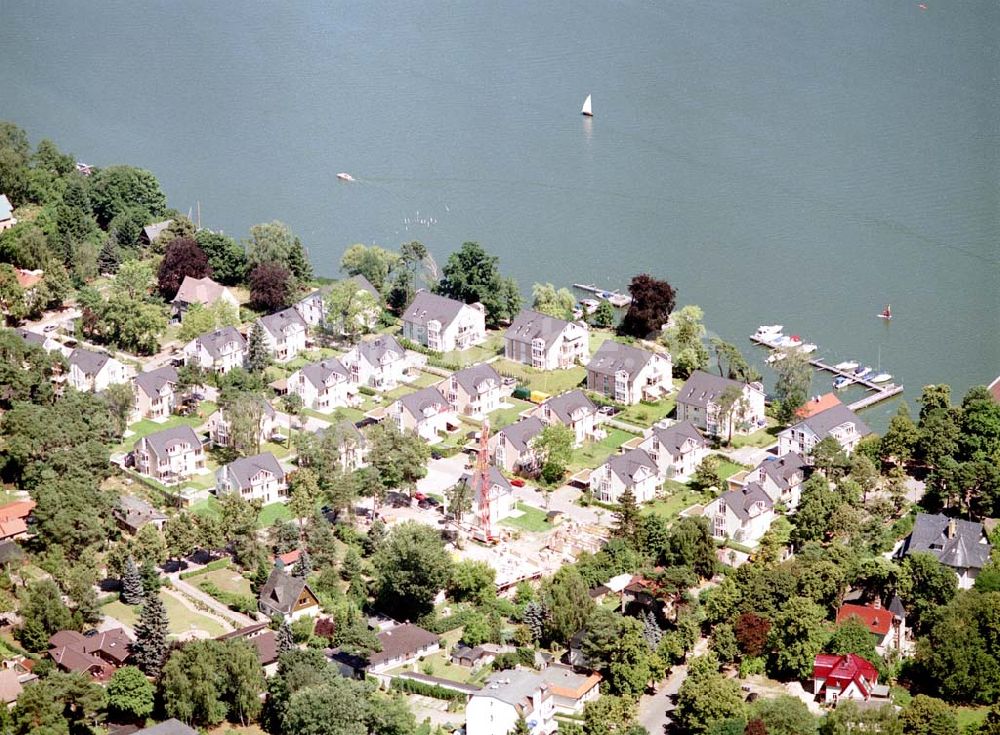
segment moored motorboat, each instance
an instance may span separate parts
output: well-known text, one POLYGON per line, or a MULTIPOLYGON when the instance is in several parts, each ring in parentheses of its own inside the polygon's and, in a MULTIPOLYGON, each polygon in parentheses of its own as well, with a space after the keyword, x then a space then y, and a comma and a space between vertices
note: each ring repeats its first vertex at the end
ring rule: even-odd
POLYGON ((805 354, 810 354, 814 352, 818 349, 817 345, 812 343, 807 343, 799 346, 798 351, 805 354))
POLYGON ((786 336, 782 337, 775 342, 776 346, 786 348, 797 347, 803 343, 800 336, 796 335, 786 336))
POLYGON ((859 379, 864 378, 872 372, 872 368, 869 366, 866 366, 858 368, 854 371, 854 376, 859 379))
POLYGON ((834 379, 833 383, 833 387, 838 390, 845 388, 853 382, 852 379, 846 376, 839 376, 834 379))
POLYGON ((754 336, 763 337, 769 335, 779 335, 783 329, 783 325, 759 325, 754 336))
POLYGON ((353 182, 357 180, 354 177, 348 173, 344 172, 336 173, 337 178, 343 181, 348 182, 353 182))
POLYGON ((870 377, 870 382, 875 383, 884 383, 889 381, 892 379, 892 375, 888 373, 882 373, 878 374, 871 378, 870 377))
POLYGON ((772 365, 786 358, 788 353, 782 350, 777 350, 765 359, 765 362, 772 365))
POLYGON ((834 369, 844 372, 852 371, 856 369, 859 365, 858 361, 848 360, 834 365, 834 369))

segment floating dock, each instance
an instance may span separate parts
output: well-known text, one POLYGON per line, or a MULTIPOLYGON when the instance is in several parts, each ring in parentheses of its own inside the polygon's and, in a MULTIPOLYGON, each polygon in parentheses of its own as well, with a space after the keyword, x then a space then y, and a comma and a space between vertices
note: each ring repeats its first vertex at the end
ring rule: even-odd
POLYGON ((610 291, 600 288, 593 284, 586 284, 574 283, 573 287, 580 290, 595 294, 600 298, 607 301, 613 306, 620 308, 630 305, 632 300, 630 296, 617 291, 610 291))
MULTIPOLYGON (((809 364, 817 370, 828 372, 836 376, 842 376, 848 378, 851 382, 846 387, 856 384, 866 389, 869 393, 864 397, 848 405, 852 411, 858 411, 893 397, 903 392, 904 386, 893 383, 875 383, 865 378, 859 378, 851 371, 840 370, 819 358, 809 359, 809 364)), ((778 349, 771 343, 753 334, 749 339, 756 344, 772 349, 778 349)))

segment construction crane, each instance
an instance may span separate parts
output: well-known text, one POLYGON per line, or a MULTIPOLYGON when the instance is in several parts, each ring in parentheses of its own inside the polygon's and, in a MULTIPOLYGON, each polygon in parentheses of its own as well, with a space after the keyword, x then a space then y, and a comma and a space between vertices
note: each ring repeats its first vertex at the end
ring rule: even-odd
POLYGON ((485 419, 482 426, 475 470, 472 477, 472 492, 478 503, 479 517, 479 525, 474 537, 487 543, 495 542, 496 538, 492 522, 491 507, 491 487, 489 475, 489 452, 488 448, 489 434, 489 420, 485 419))

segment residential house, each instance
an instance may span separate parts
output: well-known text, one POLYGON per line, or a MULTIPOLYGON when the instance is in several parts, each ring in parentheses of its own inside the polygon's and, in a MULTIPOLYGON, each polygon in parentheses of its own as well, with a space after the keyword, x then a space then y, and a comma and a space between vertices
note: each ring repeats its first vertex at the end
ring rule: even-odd
POLYGON ((304 407, 325 413, 331 413, 337 408, 358 404, 357 385, 351 382, 349 370, 338 359, 330 357, 320 362, 307 365, 292 373, 287 380, 288 392, 300 395, 304 407))
POLYGON ((456 412, 461 415, 479 419, 500 407, 502 379, 493 367, 487 364, 480 364, 457 371, 453 375, 438 383, 438 387, 447 398, 456 412))
POLYGON ((541 679, 548 685, 553 701, 555 713, 577 716, 581 715, 587 702, 597 699, 600 695, 601 675, 595 672, 580 672, 573 667, 558 663, 554 663, 540 670, 541 679))
POLYGON ((486 680, 479 692, 471 696, 466 707, 466 735, 508 735, 521 717, 527 722, 531 735, 549 735, 557 729, 557 723, 554 718, 555 701, 549 685, 539 672, 522 669, 512 669, 492 673, 486 680))
MULTIPOLYGON (((361 327, 363 331, 375 331, 384 308, 384 299, 370 282, 363 275, 355 275, 346 280, 356 286, 355 297, 359 300, 351 305, 352 310, 360 308, 356 313, 355 319, 357 326, 361 327), (367 300, 370 304, 366 306, 360 300, 367 300)), ((322 319, 333 318, 325 324, 332 333, 346 334, 348 330, 342 322, 342 317, 331 314, 322 319)))
POLYGON ((541 370, 551 370, 571 367, 586 360, 589 350, 589 330, 583 323, 571 322, 530 310, 524 309, 517 315, 504 335, 506 359, 522 363, 541 370))
POLYGON ((193 728, 174 718, 171 718, 155 725, 135 731, 132 735, 198 735, 198 731, 193 728))
POLYGON ((83 348, 75 348, 69 356, 69 370, 68 383, 78 391, 99 393, 105 391, 109 386, 129 382, 128 369, 122 363, 105 353, 94 352, 83 348))
POLYGON ((754 546, 766 532, 774 518, 773 502, 759 483, 748 483, 744 488, 725 492, 705 506, 702 515, 709 519, 713 537, 721 540, 730 539, 749 546, 754 546))
POLYGON ((340 464, 344 472, 351 472, 362 467, 366 466, 369 447, 367 439, 354 423, 346 419, 331 427, 318 429, 315 433, 316 438, 321 438, 329 432, 333 432, 335 437, 340 443, 340 464))
POLYGON ((323 297, 323 293, 319 290, 315 290, 294 304, 293 307, 299 314, 303 321, 310 327, 315 327, 321 325, 325 320, 325 302, 323 297))
POLYGON ((67 630, 57 631, 49 640, 50 647, 48 654, 60 670, 72 673, 85 673, 97 681, 104 682, 111 678, 116 670, 127 663, 130 657, 131 638, 120 627, 97 633, 92 636, 85 636, 77 631, 67 630))
POLYGON ((271 572, 258 597, 259 610, 270 618, 280 614, 286 621, 293 621, 305 616, 311 616, 319 613, 320 608, 318 599, 304 578, 294 577, 275 567, 271 572))
POLYGON ((133 452, 135 467, 137 471, 166 485, 178 483, 203 470, 206 466, 203 445, 195 431, 189 425, 181 425, 153 433, 135 442, 133 452))
POLYGON ((572 429, 574 433, 574 442, 577 447, 587 440, 600 438, 597 426, 597 408, 582 390, 576 389, 548 399, 531 413, 548 424, 562 424, 572 429))
POLYGON ((485 341, 485 309, 481 303, 468 304, 420 289, 402 315, 403 337, 437 352, 448 352, 467 349, 485 341))
MULTIPOLYGON (((807 460, 800 454, 792 452, 776 458, 770 456, 744 476, 738 486, 741 487, 751 482, 756 482, 761 486, 775 504, 782 503, 790 511, 797 509, 801 498, 802 487, 810 466, 807 460)), ((730 477, 730 488, 735 489, 733 481, 730 477)))
POLYGON ((16 501, 0 506, 0 541, 14 541, 28 536, 28 520, 36 505, 36 501, 28 499, 16 501))
POLYGON ((122 529, 133 535, 137 534, 142 527, 151 524, 161 532, 167 519, 166 515, 142 499, 131 495, 120 496, 112 514, 118 526, 122 529))
POLYGON ((247 354, 247 341, 235 327, 227 326, 215 331, 201 335, 185 345, 183 352, 186 364, 192 364, 218 374, 224 374, 235 368, 243 368, 247 354))
POLYGON ((366 669, 368 673, 377 674, 399 667, 413 664, 420 658, 440 651, 440 637, 414 624, 406 623, 381 631, 376 636, 381 646, 380 651, 369 654, 366 669))
POLYGON ((294 308, 289 308, 260 318, 256 321, 263 329, 264 341, 271 356, 277 363, 285 363, 294 359, 299 353, 305 349, 306 342, 307 326, 306 322, 294 308))
MULTIPOLYGON (((495 529, 500 522, 511 515, 516 507, 516 500, 513 487, 507 478, 495 466, 488 467, 489 474, 490 520, 490 527, 495 529)), ((473 520, 476 526, 480 517, 480 499, 476 493, 472 498, 472 509, 465 517, 473 520)), ((464 473, 457 483, 471 487, 472 475, 464 473)))
POLYGON ((6 230, 15 226, 18 221, 13 215, 13 207, 6 194, 0 194, 0 232, 6 230))
POLYGON ((486 643, 473 647, 458 642, 452 649, 450 659, 453 664, 477 670, 492 663, 499 654, 509 651, 509 647, 486 643))
POLYGON ((783 430, 778 434, 779 444, 778 451, 779 455, 794 452, 806 456, 810 455, 816 444, 828 437, 833 437, 848 454, 852 452, 862 438, 872 433, 870 428, 849 408, 841 404, 812 415, 783 430))
POLYGON ((140 233, 139 237, 140 243, 144 246, 150 246, 173 222, 172 218, 167 220, 151 224, 144 227, 140 233))
POLYGON ((918 513, 912 530, 899 551, 900 558, 918 552, 931 554, 943 564, 953 569, 958 576, 960 589, 968 589, 972 587, 977 576, 990 559, 990 545, 987 540, 981 523, 952 518, 939 514, 918 513))
POLYGON ((440 434, 459 427, 458 419, 451 405, 438 388, 431 386, 403 396, 387 407, 387 416, 391 417, 401 431, 412 431, 429 442, 440 441, 440 434))
POLYGON ((530 416, 521 419, 501 429, 489 438, 489 449, 492 463, 505 471, 516 474, 532 474, 538 470, 538 461, 533 446, 533 441, 541 432, 545 425, 539 417, 530 416))
POLYGON ((277 649, 277 641, 275 632, 269 628, 269 623, 265 622, 251 625, 222 635, 215 639, 220 641, 241 640, 246 642, 253 647, 266 677, 270 677, 277 673, 279 653, 277 649))
POLYGON ((647 452, 657 465, 658 475, 661 480, 670 479, 685 482, 692 476, 701 462, 710 452, 709 443, 694 424, 688 420, 668 425, 656 425, 648 431, 638 446, 647 452))
POLYGON ((880 601, 877 597, 872 605, 865 605, 849 603, 843 605, 837 610, 836 623, 838 625, 853 619, 866 626, 874 637, 876 651, 884 656, 892 649, 904 654, 912 650, 912 643, 909 639, 905 618, 905 611, 898 596, 894 595, 888 608, 883 608, 880 601))
POLYGON ((830 408, 842 405, 841 401, 833 392, 813 397, 795 411, 796 418, 800 420, 809 418, 830 408))
MULTIPOLYGON (((28 678, 13 668, 4 668, 0 670, 0 699, 8 708, 12 708, 23 691, 22 682, 22 678, 28 678)), ((32 677, 32 679, 37 679, 37 677, 32 677)))
POLYGON ((47 352, 61 350, 62 345, 47 334, 41 334, 22 327, 18 327, 13 330, 25 343, 40 347, 47 352))
POLYGON ((669 353, 654 352, 608 339, 601 346, 587 365, 587 389, 598 392, 617 402, 630 405, 636 404, 643 400, 656 400, 672 390, 672 362, 669 353))
MULTIPOLYGON (((220 408, 207 419, 208 436, 213 446, 222 447, 231 447, 233 443, 233 438, 231 434, 231 423, 226 417, 224 408, 220 408)), ((259 421, 259 433, 257 437, 261 443, 267 441, 274 435, 278 428, 277 413, 271 404, 263 398, 259 398, 259 403, 261 411, 259 421)))
POLYGON ((197 278, 190 276, 185 276, 178 291, 172 301, 172 315, 179 320, 189 307, 196 304, 205 307, 213 306, 219 300, 234 306, 238 314, 239 306, 239 300, 228 288, 216 282, 209 277, 197 278))
POLYGON ((363 340, 342 357, 341 361, 349 369, 352 383, 367 386, 379 391, 386 391, 395 388, 405 379, 407 367, 406 352, 392 335, 379 335, 373 338, 363 340))
POLYGON ((676 411, 677 421, 691 421, 695 426, 713 436, 728 437, 731 423, 733 434, 751 433, 765 425, 765 405, 763 388, 760 383, 743 383, 698 370, 693 372, 678 393, 676 411), (742 400, 732 412, 732 417, 721 414, 719 400, 730 387, 738 391, 742 400))
POLYGON ((601 502, 616 504, 627 490, 631 490, 637 502, 641 503, 653 500, 660 485, 657 464, 645 449, 635 448, 620 454, 612 455, 590 475, 590 487, 595 499, 601 502))
POLYGON ((216 492, 220 496, 226 493, 237 493, 246 500, 259 499, 266 505, 277 502, 285 502, 288 498, 288 490, 285 471, 272 453, 266 452, 254 456, 238 458, 229 464, 219 468, 216 472, 216 492))
POLYGON ((848 700, 868 701, 873 698, 883 698, 888 696, 888 687, 877 683, 878 672, 870 662, 855 654, 838 655, 834 654, 817 654, 814 659, 813 676, 814 694, 822 698, 825 703, 836 705, 839 701, 848 700))
POLYGON ((177 371, 174 367, 166 366, 157 369, 140 373, 133 377, 134 389, 134 403, 130 423, 145 419, 159 420, 169 418, 176 405, 175 389, 178 379, 177 371))

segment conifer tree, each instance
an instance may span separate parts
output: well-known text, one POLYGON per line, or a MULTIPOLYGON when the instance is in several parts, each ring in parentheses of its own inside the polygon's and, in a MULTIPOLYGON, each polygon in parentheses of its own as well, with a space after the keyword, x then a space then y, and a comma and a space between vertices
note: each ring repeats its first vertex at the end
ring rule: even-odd
POLYGON ((313 270, 301 241, 297 237, 288 252, 287 265, 292 274, 301 286, 302 285, 313 279, 313 270))
POLYGON ((295 648, 294 640, 291 628, 287 621, 283 621, 276 632, 276 645, 279 656, 282 654, 295 648))
POLYGON ((635 541, 640 520, 640 510, 634 494, 629 487, 620 495, 618 507, 614 515, 615 524, 613 532, 614 536, 631 541, 635 541))
POLYGON ((157 677, 165 659, 167 651, 167 642, 168 620, 165 607, 159 595, 153 594, 147 598, 141 609, 138 623, 135 628, 136 640, 132 647, 133 661, 143 672, 152 677, 157 677))
POLYGON ((252 373, 260 373, 267 367, 270 362, 270 357, 265 340, 263 327, 260 322, 255 322, 250 329, 248 337, 246 362, 248 370, 252 373))
POLYGON ((129 605, 141 604, 145 597, 145 592, 142 576, 133 558, 129 556, 126 563, 122 579, 122 587, 120 597, 122 602, 129 605))
POLYGON ((260 558, 251 579, 251 590, 255 596, 258 595, 261 589, 267 581, 270 575, 271 570, 263 558, 260 558))
POLYGON ((108 237, 104 242, 98 255, 97 261, 98 271, 103 274, 107 273, 112 274, 116 273, 122 260, 122 256, 120 248, 114 238, 108 237))
POLYGON ((299 559, 293 571, 293 577, 306 578, 312 571, 312 564, 307 550, 303 548, 300 553, 299 559))
POLYGON ((341 576, 344 580, 351 581, 360 575, 362 567, 360 556, 352 545, 347 551, 341 567, 341 576))
POLYGON ((519 715, 514 727, 511 731, 511 735, 530 735, 531 731, 523 715, 519 715))

